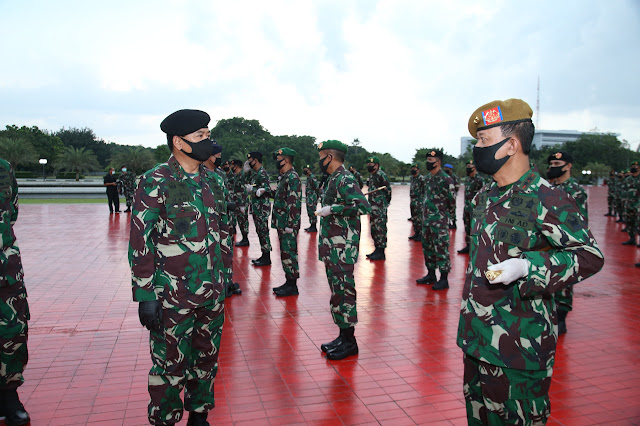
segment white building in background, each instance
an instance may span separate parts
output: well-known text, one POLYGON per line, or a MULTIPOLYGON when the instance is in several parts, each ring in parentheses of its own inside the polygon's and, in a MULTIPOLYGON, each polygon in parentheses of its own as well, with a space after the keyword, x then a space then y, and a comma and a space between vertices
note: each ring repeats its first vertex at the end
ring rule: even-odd
MULTIPOLYGON (((604 133, 598 132, 581 132, 573 130, 536 130, 533 139, 533 146, 538 149, 562 144, 566 142, 576 141, 582 134, 593 134, 598 135, 604 133)), ((476 140, 470 136, 461 137, 461 152, 463 155, 466 151, 468 146, 473 146, 472 142, 476 140)), ((619 136, 618 132, 613 135, 619 136)))

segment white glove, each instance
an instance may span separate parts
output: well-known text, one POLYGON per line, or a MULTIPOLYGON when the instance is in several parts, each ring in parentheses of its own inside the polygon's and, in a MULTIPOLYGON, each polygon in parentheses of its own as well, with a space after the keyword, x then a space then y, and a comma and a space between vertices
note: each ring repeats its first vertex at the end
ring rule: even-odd
POLYGON ((259 188, 258 190, 257 188, 256 195, 258 197, 260 197, 267 191, 263 188, 259 188))
POLYGON ((332 214, 331 207, 333 206, 324 206, 318 208, 315 213, 316 216, 320 216, 325 217, 331 214, 332 214))
POLYGON ((242 207, 239 207, 241 213, 244 214, 246 210, 246 207, 240 206, 242 207))
POLYGON ((245 188, 248 193, 251 193, 255 191, 255 186, 254 188, 251 184, 247 184, 246 183, 245 188))
POLYGON ((490 271, 503 271, 497 278, 489 282, 492 284, 496 284, 500 283, 505 284, 509 284, 519 279, 528 275, 530 263, 527 259, 513 258, 497 264, 489 266, 487 269, 490 271))
POLYGON ((284 229, 285 234, 286 233, 292 233, 295 231, 292 228, 286 227, 284 229))
POLYGON ((251 167, 249 163, 249 160, 248 160, 244 162, 243 167, 243 171, 246 173, 250 171, 251 169, 251 167))

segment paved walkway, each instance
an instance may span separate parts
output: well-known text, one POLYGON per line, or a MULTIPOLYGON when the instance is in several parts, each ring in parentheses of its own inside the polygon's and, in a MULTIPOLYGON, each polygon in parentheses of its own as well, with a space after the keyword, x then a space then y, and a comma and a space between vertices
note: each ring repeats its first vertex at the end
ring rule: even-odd
MULTIPOLYGON (((361 355, 343 361, 329 362, 320 354, 319 345, 334 338, 336 331, 328 311, 329 291, 322 264, 317 259, 317 236, 302 232, 299 238, 301 274, 299 297, 276 299, 270 288, 285 281, 277 251, 272 252, 273 267, 253 268, 249 259, 259 257, 259 244, 252 224, 250 234, 251 246, 235 252, 235 273, 244 293, 228 300, 216 388, 216 407, 209 417, 213 424, 286 424, 295 423, 350 424, 465 424, 461 353, 455 343, 461 293, 467 257, 454 252, 463 246, 464 232, 460 218, 458 231, 452 233, 452 270, 449 291, 437 292, 414 281, 425 274, 420 244, 409 241, 408 186, 394 186, 390 212, 389 243, 386 262, 369 262, 363 255, 374 250, 367 220, 363 221, 362 255, 356 269, 360 324, 356 330, 361 355)), ((150 365, 147 331, 138 323, 137 304, 132 302, 127 254, 129 221, 125 214, 109 215, 105 205, 22 205, 16 231, 22 251, 31 310, 29 337, 30 359, 20 393, 35 425, 116 424, 146 425, 147 375, 150 365)), ((603 217, 606 207, 606 188, 589 188, 591 227, 607 259, 602 272, 576 287, 575 308, 568 318, 569 334, 561 337, 551 391, 553 423, 560 424, 639 424, 640 416, 640 270, 632 265, 640 260, 640 249, 620 245, 626 238, 614 220, 603 217)), ((461 219, 462 189, 458 196, 458 215, 461 219)), ((308 226, 305 212, 302 227, 308 226)))

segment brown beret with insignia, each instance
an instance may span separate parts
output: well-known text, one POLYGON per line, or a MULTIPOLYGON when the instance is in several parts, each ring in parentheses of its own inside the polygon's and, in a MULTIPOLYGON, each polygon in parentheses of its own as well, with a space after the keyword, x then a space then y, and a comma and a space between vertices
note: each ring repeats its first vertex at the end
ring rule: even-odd
POLYGON ((468 123, 468 129, 471 135, 475 138, 477 137, 477 131, 494 127, 509 123, 515 123, 528 121, 532 121, 533 112, 531 108, 527 103, 520 99, 508 99, 504 101, 496 100, 479 107, 470 117, 468 123))

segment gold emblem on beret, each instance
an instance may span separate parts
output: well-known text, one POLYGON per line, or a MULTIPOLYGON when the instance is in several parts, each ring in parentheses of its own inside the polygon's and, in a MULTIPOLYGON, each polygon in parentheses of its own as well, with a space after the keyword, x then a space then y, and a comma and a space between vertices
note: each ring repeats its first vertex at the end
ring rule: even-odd
POLYGON ((283 150, 282 152, 282 149, 279 149, 278 154, 282 154, 283 150))
POLYGON ((436 152, 435 151, 431 151, 430 154, 430 156, 435 156, 436 154, 436 152))
POLYGON ((372 157, 371 159, 370 157, 369 162, 373 162, 374 161, 372 157))
POLYGON ((323 145, 323 143, 321 142, 318 147, 320 149, 322 149, 323 145))
POLYGON ((562 153, 561 152, 557 152, 555 155, 556 159, 560 159, 562 157, 562 153))
POLYGON ((251 158, 251 154, 247 154, 247 158, 251 158))
POLYGON ((476 116, 473 121, 475 123, 473 124, 478 124, 479 120, 480 121, 479 117, 476 116))
POLYGON ((499 277, 498 276, 502 274, 502 272, 501 270, 495 271, 487 270, 485 273, 486 278, 490 281, 492 281, 499 277))

